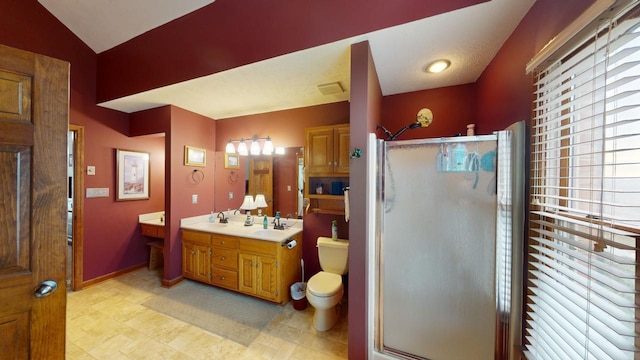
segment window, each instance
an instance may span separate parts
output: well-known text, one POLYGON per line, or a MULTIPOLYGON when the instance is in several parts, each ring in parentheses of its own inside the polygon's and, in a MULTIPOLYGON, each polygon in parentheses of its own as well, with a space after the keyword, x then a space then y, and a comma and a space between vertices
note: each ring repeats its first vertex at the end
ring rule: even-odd
POLYGON ((638 263, 640 244, 640 20, 629 14, 638 14, 627 9, 620 11, 591 31, 591 35, 571 42, 574 46, 559 56, 554 53, 555 60, 536 72, 534 112, 532 127, 531 168, 531 203, 529 211, 528 265, 526 296, 525 351, 527 359, 640 359, 640 325, 636 324, 640 316, 640 267, 638 263))

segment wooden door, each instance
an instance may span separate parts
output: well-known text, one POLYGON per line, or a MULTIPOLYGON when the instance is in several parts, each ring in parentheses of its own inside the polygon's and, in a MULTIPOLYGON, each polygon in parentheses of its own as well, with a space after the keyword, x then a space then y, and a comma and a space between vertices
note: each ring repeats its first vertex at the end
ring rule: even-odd
POLYGON ((335 129, 334 138, 334 167, 333 171, 337 174, 349 174, 350 164, 350 126, 345 126, 343 127, 339 127, 335 129))
POLYGON ((66 225, 67 145, 69 90, 69 63, 0 45, 0 306, 0 357, 10 359, 65 359, 65 332, 67 233, 66 225), (50 286, 48 291, 40 285, 46 281, 57 284, 57 290, 50 286), (35 298, 36 289, 47 296, 35 298))
MULTIPOLYGON (((273 160, 272 156, 250 156, 249 163, 249 178, 248 195, 254 196, 258 194, 264 194, 267 205, 267 208, 262 208, 262 215, 274 216, 273 201, 273 160)), ((257 218, 256 222, 262 225, 262 220, 257 218)), ((253 214, 257 214, 257 210, 251 213, 253 214)))

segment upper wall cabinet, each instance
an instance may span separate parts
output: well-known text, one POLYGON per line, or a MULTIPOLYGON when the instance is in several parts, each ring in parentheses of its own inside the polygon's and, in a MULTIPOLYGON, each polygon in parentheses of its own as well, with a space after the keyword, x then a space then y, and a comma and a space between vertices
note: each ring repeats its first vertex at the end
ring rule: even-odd
POLYGON ((305 198, 310 200, 308 211, 325 214, 344 214, 344 199, 343 192, 345 187, 349 185, 349 153, 350 131, 349 123, 340 125, 306 128, 305 161, 305 198))
POLYGON ((349 149, 350 131, 349 124, 339 124, 341 125, 326 126, 310 128, 306 128, 306 138, 305 161, 306 167, 305 171, 310 175, 319 176, 342 176, 349 174, 349 149))

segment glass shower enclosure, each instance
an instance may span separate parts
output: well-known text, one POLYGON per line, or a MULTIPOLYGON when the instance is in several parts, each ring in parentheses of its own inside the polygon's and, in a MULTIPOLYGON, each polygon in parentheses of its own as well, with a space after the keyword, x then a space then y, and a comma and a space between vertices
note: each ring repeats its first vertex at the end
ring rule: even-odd
POLYGON ((370 287, 374 292, 374 347, 379 359, 430 359, 437 360, 474 359, 507 359, 510 340, 512 273, 513 260, 511 212, 512 158, 510 132, 505 131, 491 135, 403 141, 377 141, 377 226, 375 240, 375 286, 370 287))

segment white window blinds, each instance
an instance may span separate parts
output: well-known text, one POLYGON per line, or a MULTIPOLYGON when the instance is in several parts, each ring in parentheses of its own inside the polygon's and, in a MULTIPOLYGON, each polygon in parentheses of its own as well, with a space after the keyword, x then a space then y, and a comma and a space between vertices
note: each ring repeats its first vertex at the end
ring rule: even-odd
POLYGON ((531 203, 529 215, 528 262, 525 337, 525 353, 528 359, 640 359, 639 345, 640 291, 638 256, 640 233, 640 37, 639 20, 630 15, 618 14, 567 53, 562 58, 536 74, 534 111, 531 154, 531 203))

